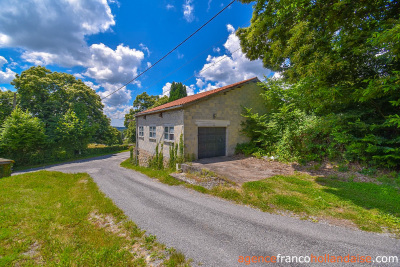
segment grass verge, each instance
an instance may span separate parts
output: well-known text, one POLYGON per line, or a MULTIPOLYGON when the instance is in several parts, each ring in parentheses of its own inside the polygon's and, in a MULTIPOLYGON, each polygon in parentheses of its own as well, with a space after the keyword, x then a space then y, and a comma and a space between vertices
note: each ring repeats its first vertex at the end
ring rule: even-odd
POLYGON ((166 170, 156 170, 149 168, 132 164, 130 163, 130 159, 127 159, 121 163, 121 166, 125 168, 131 169, 142 173, 152 178, 155 178, 164 183, 170 185, 177 185, 186 184, 183 182, 178 180, 171 176, 170 177, 170 173, 172 173, 172 170, 164 169, 166 170))
POLYGON ((48 266, 63 265, 86 266, 146 266, 150 264, 165 266, 189 266, 182 254, 157 242, 155 236, 148 236, 123 214, 97 187, 88 174, 66 174, 58 172, 39 171, 0 179, 0 266, 34 266, 43 265, 48 266))
MULTIPOLYGON (((341 180, 336 177, 317 177, 299 173, 292 176, 283 176, 279 175, 258 181, 244 183, 241 187, 223 186, 217 186, 210 190, 200 186, 185 184, 185 186, 200 192, 220 197, 241 204, 250 205, 267 212, 278 213, 289 213, 302 219, 317 221, 321 220, 338 225, 357 228, 367 231, 376 232, 389 232, 400 239, 400 193, 399 188, 388 183, 384 184, 367 183, 341 180)), ((127 160, 120 166, 133 169, 155 178, 169 176, 169 171, 157 171, 133 165, 127 160)))

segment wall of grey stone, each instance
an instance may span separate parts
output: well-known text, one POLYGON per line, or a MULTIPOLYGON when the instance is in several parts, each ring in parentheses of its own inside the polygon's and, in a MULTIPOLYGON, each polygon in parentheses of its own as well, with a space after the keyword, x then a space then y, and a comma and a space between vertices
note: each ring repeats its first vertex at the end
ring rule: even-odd
POLYGON ((262 88, 255 83, 250 83, 226 92, 219 93, 209 98, 185 107, 184 112, 185 138, 184 137, 185 150, 185 154, 188 155, 194 154, 196 160, 198 156, 198 124, 203 120, 210 122, 215 121, 217 125, 220 124, 229 123, 227 127, 227 155, 234 155, 236 144, 247 142, 250 140, 240 132, 241 128, 241 122, 245 120, 241 115, 243 109, 242 107, 252 108, 252 111, 257 113, 264 114, 266 111, 262 97, 260 95, 262 92, 262 88))
MULTIPOLYGON (((142 116, 137 117, 137 126, 143 126, 144 134, 143 138, 138 136, 137 141, 137 146, 139 153, 139 163, 143 162, 142 163, 147 166, 148 158, 155 155, 156 144, 159 144, 159 149, 161 149, 161 143, 163 143, 163 154, 165 159, 169 159, 169 148, 176 143, 178 145, 180 136, 183 132, 183 109, 179 110, 174 110, 142 116), (164 126, 174 126, 174 142, 164 140, 164 126), (150 126, 156 126, 156 138, 150 138, 149 134, 150 126)), ((137 135, 139 134, 137 131, 137 135)))

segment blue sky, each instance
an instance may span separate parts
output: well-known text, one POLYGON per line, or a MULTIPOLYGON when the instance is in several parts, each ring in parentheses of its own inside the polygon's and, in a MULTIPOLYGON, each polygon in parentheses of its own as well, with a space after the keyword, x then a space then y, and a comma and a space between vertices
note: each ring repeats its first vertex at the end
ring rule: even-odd
MULTIPOLYGON (((163 0, 155 1, 67 0, 60 1, 46 0, 39 1, 31 0, 18 1, 3 0, 0 12, 0 90, 15 90, 10 84, 15 75, 32 66, 39 65, 45 66, 52 71, 67 72, 82 80, 98 92, 103 97, 127 82, 155 62, 193 32, 231 1, 227 0, 163 0)), ((236 2, 226 10, 176 51, 134 82, 111 96, 103 100, 105 113, 110 117, 114 126, 122 126, 124 114, 129 110, 136 95, 145 91, 152 95, 166 95, 172 82, 182 82, 187 86, 189 94, 213 89, 256 76, 260 78, 271 75, 270 71, 262 67, 261 61, 248 61, 239 48, 239 42, 234 33, 238 28, 249 26, 252 12, 252 6, 236 2)))

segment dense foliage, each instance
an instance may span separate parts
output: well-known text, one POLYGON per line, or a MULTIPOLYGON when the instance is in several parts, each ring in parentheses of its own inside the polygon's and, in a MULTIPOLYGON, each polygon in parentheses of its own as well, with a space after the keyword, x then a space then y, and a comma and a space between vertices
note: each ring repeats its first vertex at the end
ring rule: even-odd
POLYGON ((171 102, 173 101, 187 96, 187 93, 186 86, 179 82, 180 83, 173 82, 171 85, 170 89, 169 102, 171 102))
POLYGON ((72 158, 76 155, 84 153, 90 142, 111 145, 122 143, 120 132, 110 125, 110 121, 103 112, 103 105, 99 96, 95 91, 70 74, 54 72, 40 66, 36 66, 24 71, 13 80, 11 84, 15 86, 17 93, 17 107, 13 110, 13 92, 1 92, 0 98, 0 124, 1 128, 0 133, 1 140, 0 151, 0 156, 14 159, 17 166, 29 164, 35 162, 43 163, 44 158, 50 159, 53 154, 55 159, 72 158))
POLYGON ((5 120, 11 113, 13 109, 13 101, 14 93, 10 91, 1 91, 0 89, 0 125, 2 125, 5 120))
POLYGON ((245 130, 253 139, 253 146, 269 153, 290 159, 302 158, 313 159, 329 156, 351 161, 360 161, 373 165, 392 167, 400 167, 400 20, 400 2, 388 0, 376 1, 285 1, 242 0, 242 2, 256 2, 250 27, 239 29, 237 34, 240 39, 242 49, 249 59, 262 59, 265 67, 280 73, 281 80, 271 80, 264 84, 266 91, 264 96, 268 110, 267 115, 260 116, 246 112, 249 121, 245 130))

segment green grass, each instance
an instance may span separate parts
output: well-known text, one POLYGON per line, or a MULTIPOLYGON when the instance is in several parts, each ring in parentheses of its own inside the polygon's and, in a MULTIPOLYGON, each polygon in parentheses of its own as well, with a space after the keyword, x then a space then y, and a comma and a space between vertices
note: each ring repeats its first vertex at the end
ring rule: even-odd
POLYGON ((332 219, 341 219, 344 223, 356 225, 358 228, 366 231, 381 232, 386 230, 400 237, 400 193, 399 189, 388 185, 379 185, 372 183, 364 183, 338 180, 333 177, 315 177, 303 174, 297 174, 293 176, 276 176, 259 181, 244 183, 240 189, 235 189, 220 187, 216 187, 209 192, 211 194, 243 204, 251 205, 265 211, 273 212, 282 211, 290 211, 305 218, 310 217, 315 217, 329 221, 332 219))
POLYGON ((178 185, 185 184, 185 183, 178 180, 169 175, 172 173, 172 170, 164 169, 166 170, 155 170, 147 167, 139 166, 130 163, 130 159, 127 159, 121 163, 121 166, 125 168, 131 169, 142 173, 152 178, 155 178, 164 183, 170 185, 178 185))
POLYGON ((114 205, 97 187, 88 174, 69 174, 42 171, 38 172, 23 174, 0 179, 0 266, 36 266, 43 265, 48 266, 63 265, 86 266, 145 266, 149 263, 145 260, 149 254, 151 261, 163 261, 165 266, 187 266, 188 262, 184 259, 178 262, 173 259, 182 257, 181 253, 172 250, 157 242, 155 236, 147 236, 114 205))
MULTIPOLYGON (((279 175, 258 181, 244 183, 241 187, 219 186, 209 190, 201 186, 185 184, 186 187, 191 188, 199 192, 214 195, 241 204, 250 205, 267 212, 280 213, 284 211, 289 211, 303 219, 322 220, 343 225, 353 226, 366 231, 379 232, 387 231, 400 238, 400 190, 398 184, 399 177, 394 174, 380 178, 383 184, 365 183, 339 180, 335 177, 316 177, 304 174, 297 174, 292 176, 283 176, 279 175)), ((133 169, 155 178, 162 177, 160 181, 168 181, 167 184, 175 184, 164 177, 170 176, 167 170, 159 171, 142 167, 134 166, 127 160, 120 166, 133 169)))

